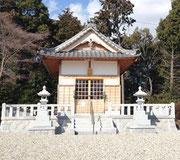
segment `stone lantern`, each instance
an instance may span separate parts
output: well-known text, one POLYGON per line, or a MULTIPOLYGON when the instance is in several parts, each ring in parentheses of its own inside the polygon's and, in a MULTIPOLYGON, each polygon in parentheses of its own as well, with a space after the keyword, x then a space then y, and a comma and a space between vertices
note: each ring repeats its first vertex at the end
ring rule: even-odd
POLYGON ((147 97, 147 93, 146 93, 141 90, 141 86, 139 86, 139 90, 132 96, 137 96, 137 100, 136 101, 139 106, 139 109, 143 109, 143 105, 145 101, 144 98, 146 95, 147 97))
POLYGON ((41 97, 41 100, 40 101, 42 105, 46 105, 48 102, 48 101, 47 97, 51 95, 46 89, 46 86, 43 86, 43 90, 38 93, 37 95, 41 97))
POLYGON ((32 122, 31 127, 29 130, 29 133, 32 134, 55 134, 55 127, 52 126, 52 120, 50 120, 50 118, 48 114, 47 105, 48 101, 47 97, 51 95, 50 94, 46 89, 46 86, 43 86, 43 90, 38 93, 38 96, 42 96, 41 97, 40 103, 38 103, 38 110, 37 114, 36 119, 32 122))
POLYGON ((133 95, 136 96, 137 96, 137 101, 136 99, 137 105, 137 106, 138 107, 134 108, 134 112, 133 119, 131 122, 129 127, 128 128, 131 134, 132 133, 155 133, 155 126, 151 125, 151 121, 152 120, 148 119, 148 115, 145 113, 144 108, 144 102, 145 102, 144 98, 147 94, 141 90, 141 87, 139 87, 139 90, 133 95))

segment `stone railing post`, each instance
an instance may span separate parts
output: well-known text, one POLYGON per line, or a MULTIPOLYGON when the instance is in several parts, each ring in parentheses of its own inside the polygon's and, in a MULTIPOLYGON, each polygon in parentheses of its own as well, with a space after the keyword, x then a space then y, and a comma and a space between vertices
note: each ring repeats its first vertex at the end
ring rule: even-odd
POLYGON ((2 121, 5 117, 6 105, 6 103, 3 103, 2 106, 1 119, 2 121))
POLYGON ((171 105, 171 117, 174 118, 175 118, 175 103, 172 102, 171 105))
POLYGON ((74 116, 75 110, 75 103, 72 103, 71 106, 71 115, 74 116))
POLYGON ((68 108, 69 107, 65 105, 65 106, 64 110, 67 115, 68 108))
POLYGON ((127 115, 130 115, 130 107, 132 106, 127 106, 127 115))
POLYGON ((24 107, 23 110, 23 117, 26 117, 27 115, 27 107, 24 107))
POLYGON ((121 115, 124 115, 124 106, 125 108, 124 104, 121 108, 121 115))
POLYGON ((32 105, 30 108, 30 116, 34 117, 33 116, 34 107, 32 105))
POLYGON ((58 112, 60 115, 61 110, 61 106, 58 106, 58 112))
POLYGON ((37 115, 40 110, 41 108, 41 103, 38 103, 37 106, 37 115))
POLYGON ((146 106, 146 113, 150 114, 150 106, 146 106))
POLYGON ((17 107, 16 113, 16 117, 20 117, 20 107, 17 107))
POLYGON ((108 113, 111 114, 112 112, 112 104, 110 102, 108 105, 108 113))
POLYGON ((9 108, 9 117, 12 117, 13 115, 12 116, 13 112, 13 107, 11 105, 9 108))
POLYGON ((115 105, 115 110, 116 114, 118 111, 118 107, 119 106, 115 105))
POLYGON ((53 105, 51 108, 51 117, 55 116, 54 115, 55 107, 53 105))

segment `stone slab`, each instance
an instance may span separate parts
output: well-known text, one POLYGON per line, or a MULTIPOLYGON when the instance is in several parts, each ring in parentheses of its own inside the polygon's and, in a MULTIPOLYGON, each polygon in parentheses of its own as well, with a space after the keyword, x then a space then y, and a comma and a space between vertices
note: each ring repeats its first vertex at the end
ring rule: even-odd
POLYGON ((130 132, 128 133, 156 133, 155 126, 131 126, 126 129, 130 132))
POLYGON ((30 135, 54 135, 55 133, 55 127, 42 127, 34 128, 36 127, 32 128, 31 128, 28 130, 30 135))

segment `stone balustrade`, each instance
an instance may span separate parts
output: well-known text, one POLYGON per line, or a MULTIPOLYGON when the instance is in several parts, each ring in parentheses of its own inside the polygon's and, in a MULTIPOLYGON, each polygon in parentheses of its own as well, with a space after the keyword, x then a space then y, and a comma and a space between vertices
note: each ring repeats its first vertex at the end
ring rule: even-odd
POLYGON ((47 107, 48 113, 51 117, 65 114, 69 115, 74 116, 74 111, 75 113, 74 107, 75 109, 74 103, 70 104, 47 104, 47 107))
MULTIPOLYGON (((36 117, 38 110, 42 105, 41 103, 35 104, 7 104, 3 103, 2 108, 2 112, 1 119, 30 119, 34 117, 36 117)), ((169 117, 175 118, 175 106, 174 102, 169 104, 144 104, 144 109, 147 114, 151 116, 162 117, 164 116, 169 117)), ((109 103, 108 107, 108 111, 106 111, 106 115, 111 115, 128 116, 132 116, 134 113, 135 109, 137 109, 139 105, 137 104, 117 104, 109 103)), ((51 117, 52 118, 59 115, 65 115, 63 114, 74 116, 75 110, 74 112, 75 105, 74 107, 74 103, 70 104, 46 104, 48 113, 51 117)))
MULTIPOLYGON (((146 113, 147 114, 151 116, 162 117, 164 116, 167 117, 175 118, 175 104, 173 103, 169 103, 171 104, 144 104, 143 106, 146 113)), ((139 105, 137 104, 117 104, 109 103, 108 108, 108 112, 107 110, 106 114, 111 115, 129 116, 131 116, 133 115, 135 110, 138 109, 139 105)))
POLYGON ((108 108, 108 112, 107 110, 106 114, 111 115, 118 115, 125 116, 129 116, 134 114, 134 108, 138 106, 137 104, 115 104, 109 103, 108 108))
MULTIPOLYGON (((6 119, 31 119, 35 117, 36 117, 39 108, 43 106, 41 103, 35 104, 7 104, 3 103, 2 105, 2 109, 1 120, 6 119)), ((64 114, 68 114, 73 116, 74 114, 74 103, 70 104, 47 104, 46 107, 47 105, 48 114, 52 117, 64 114)))

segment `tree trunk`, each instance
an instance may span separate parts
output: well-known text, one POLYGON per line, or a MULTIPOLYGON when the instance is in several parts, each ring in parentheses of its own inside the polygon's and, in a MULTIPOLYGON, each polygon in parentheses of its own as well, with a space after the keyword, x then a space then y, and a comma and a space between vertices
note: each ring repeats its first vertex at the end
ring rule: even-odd
POLYGON ((124 90, 124 75, 122 73, 121 78, 121 104, 124 104, 125 103, 124 90))
POLYGON ((4 64, 5 58, 3 57, 1 62, 0 71, 0 81, 1 83, 2 74, 3 76, 4 64))
POLYGON ((152 94, 152 89, 153 91, 152 84, 152 79, 149 77, 148 76, 149 86, 150 86, 149 91, 149 96, 153 95, 152 94))
POLYGON ((174 79, 174 49, 172 49, 171 56, 171 62, 170 66, 171 64, 170 69, 170 93, 172 91, 174 79))

